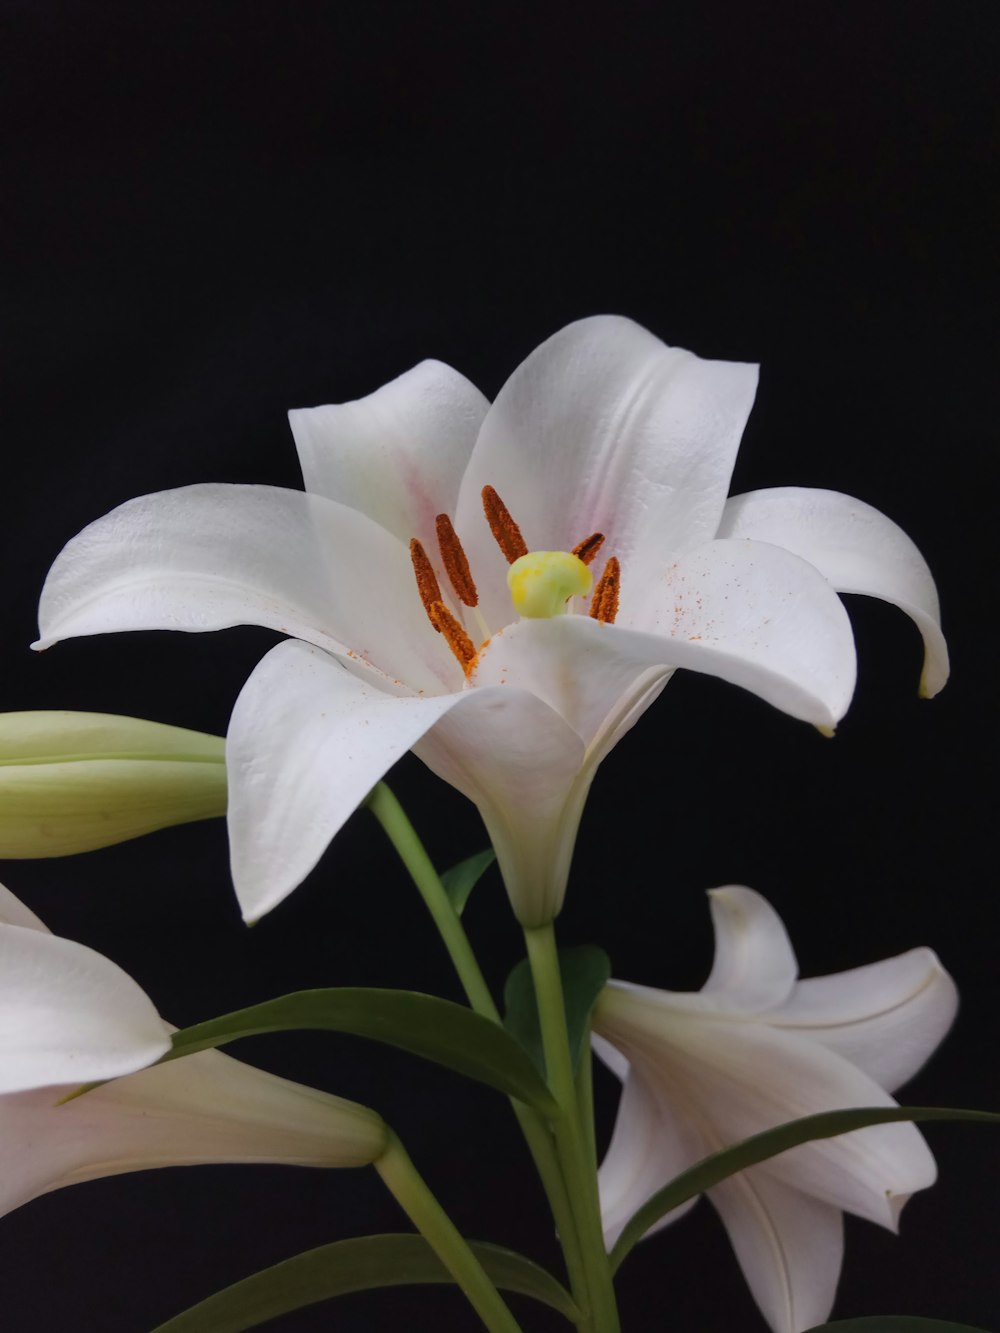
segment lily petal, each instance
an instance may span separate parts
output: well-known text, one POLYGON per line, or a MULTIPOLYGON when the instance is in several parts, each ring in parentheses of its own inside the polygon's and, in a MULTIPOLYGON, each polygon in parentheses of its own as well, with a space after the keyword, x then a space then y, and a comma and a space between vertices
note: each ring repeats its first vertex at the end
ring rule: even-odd
POLYGON ((483 521, 480 497, 483 486, 492 485, 506 502, 530 549, 569 550, 595 530, 606 534, 609 549, 626 565, 634 552, 640 560, 687 548, 714 537, 723 509, 736 452, 755 395, 757 367, 738 363, 704 361, 681 349, 668 347, 639 325, 620 317, 598 316, 568 325, 539 346, 509 377, 486 416, 461 487, 457 525, 475 570, 493 570, 495 594, 483 609, 494 627, 511 619, 503 580, 503 561, 483 521))
POLYGON ((132 629, 214 630, 240 624, 258 624, 368 663, 391 679, 405 662, 409 687, 437 692, 454 682, 457 665, 429 623, 415 588, 408 552, 404 545, 364 514, 324 498, 273 487, 205 483, 141 497, 125 503, 85 529, 63 549, 49 573, 41 596, 39 650, 67 637, 132 629))
POLYGON ((794 717, 832 728, 847 710, 854 687, 856 660, 850 623, 839 597, 817 571, 796 556, 763 543, 711 542, 678 560, 662 574, 646 606, 642 630, 630 628, 627 623, 601 624, 587 616, 571 615, 508 626, 481 651, 476 681, 524 685, 558 710, 588 743, 631 681, 636 681, 643 669, 681 667, 715 676, 747 689, 794 717))
POLYGON ((484 395, 461 374, 441 362, 427 359, 366 397, 354 401, 289 412, 289 421, 300 461, 306 490, 362 511, 408 545, 411 538, 419 537, 429 554, 436 553, 435 516, 443 511, 454 516, 460 481, 489 404, 484 395))
POLYGON ((655 700, 672 670, 630 652, 617 652, 618 637, 588 617, 570 615, 546 619, 527 619, 508 626, 493 636, 481 649, 471 678, 476 687, 518 685, 546 702, 573 729, 588 749, 603 742, 603 734, 612 728, 615 741, 623 734, 616 724, 627 713, 630 725, 641 715, 631 710, 630 701, 643 701, 643 710, 655 700))
POLYGON ((722 1010, 730 1006, 744 1015, 771 1009, 788 999, 797 980, 798 966, 786 929, 779 916, 763 896, 744 886, 730 886, 709 891, 710 906, 715 937, 715 955, 712 970, 700 994, 712 996, 722 1010))
POLYGON ((277 1163, 326 1167, 362 1166, 376 1159, 385 1148, 386 1128, 376 1113, 348 1101, 278 1078, 212 1050, 139 1071, 60 1106, 61 1087, 50 1087, 0 1097, 0 1215, 56 1188, 97 1178, 158 1167, 215 1163, 277 1163))
POLYGON ((757 491, 736 496, 727 501, 718 536, 768 541, 795 552, 819 569, 839 592, 871 595, 896 605, 914 620, 924 639, 925 657, 920 693, 930 698, 942 689, 949 675, 948 651, 941 631, 938 597, 933 578, 917 547, 901 528, 875 508, 849 496, 828 490, 787 487, 757 491))
POLYGON ((954 982, 931 949, 917 948, 894 958, 824 977, 800 981, 792 995, 767 1020, 774 1025, 792 1030, 823 1044, 861 1069, 891 1093, 908 1080, 925 1064, 952 1024, 958 1008, 958 993, 954 982))
POLYGON ((30 923, 25 925, 0 925, 0 1095, 58 1083, 85 1082, 118 1077, 153 1063, 171 1047, 155 1008, 140 987, 111 961, 81 944, 51 935, 30 923))
MULTIPOLYGON (((707 1154, 704 1144, 688 1125, 662 1105, 633 1069, 626 1074, 612 1138, 598 1172, 601 1212, 606 1247, 610 1251, 630 1218, 655 1192, 707 1154)), ((646 1234, 650 1235, 686 1215, 698 1201, 696 1197, 677 1207, 658 1221, 646 1234)), ((604 1044, 599 1038, 594 1048, 605 1059, 604 1044)))
POLYGON ((799 1333, 826 1321, 832 1308, 843 1257, 843 1225, 840 1210, 784 1184, 759 1169, 751 1168, 713 1188, 708 1195, 720 1214, 752 1294, 774 1333, 799 1333))
POLYGON ((246 921, 254 921, 278 905, 313 869, 331 840, 381 777, 462 695, 440 695, 432 698, 394 697, 357 678, 328 654, 296 640, 279 644, 262 659, 245 684, 235 704, 226 741, 230 791, 228 818, 234 886, 246 921))

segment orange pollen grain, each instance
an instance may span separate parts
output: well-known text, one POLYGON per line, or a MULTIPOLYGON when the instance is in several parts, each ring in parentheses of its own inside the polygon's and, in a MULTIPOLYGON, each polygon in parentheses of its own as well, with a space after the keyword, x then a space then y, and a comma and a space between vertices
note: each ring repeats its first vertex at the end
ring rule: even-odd
POLYGON ((455 617, 441 601, 437 601, 427 608, 429 616, 436 629, 444 635, 449 647, 467 676, 476 662, 477 650, 472 640, 455 617))
POLYGON ((482 499, 484 511, 492 533, 507 561, 512 564, 519 558, 528 553, 528 548, 517 524, 493 487, 488 485, 482 489, 482 499))
POLYGON ((434 621, 432 606, 441 603, 442 595, 438 581, 430 561, 422 544, 416 537, 410 541, 410 554, 420 597, 431 621, 440 632, 440 628, 434 621))
POLYGON ((472 576, 466 555, 449 517, 445 512, 436 516, 436 529, 441 557, 451 583, 459 600, 469 607, 475 607, 478 603, 478 592, 472 576))
POLYGON ((604 534, 596 531, 572 549, 572 554, 576 556, 586 565, 590 565, 600 550, 605 540, 604 534))
POLYGON ((620 584, 620 565, 617 557, 612 556, 608 559, 603 572, 595 588, 588 614, 602 623, 614 623, 618 608, 620 584))

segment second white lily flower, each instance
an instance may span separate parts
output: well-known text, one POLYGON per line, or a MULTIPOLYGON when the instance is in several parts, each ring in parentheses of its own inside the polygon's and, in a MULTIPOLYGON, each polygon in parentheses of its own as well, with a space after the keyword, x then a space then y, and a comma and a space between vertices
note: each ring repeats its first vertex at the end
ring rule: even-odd
MULTIPOLYGON (((785 928, 772 907, 753 890, 734 886, 711 892, 711 909, 716 938, 715 964, 700 993, 678 993, 615 981, 602 993, 594 1014, 595 1049, 625 1083, 614 1133, 599 1174, 602 1214, 609 1248, 635 1211, 662 1186, 708 1154, 767 1129, 815 1113, 845 1108, 893 1106, 892 1092, 916 1073, 944 1037, 958 1009, 956 987, 932 951, 923 947, 878 963, 802 982, 785 928)), ((849 1211, 893 1230, 909 1195, 934 1183, 936 1166, 922 1136, 912 1123, 893 1123, 805 1144, 731 1177, 707 1192, 724 1223, 753 1296, 775 1333, 799 1333, 827 1320, 833 1303, 843 1255, 842 1211, 849 1211)), ((667 1215, 653 1230, 674 1221, 695 1205, 693 1200, 667 1215)))
POLYGON ((476 803, 488 828, 515 912, 528 927, 548 922, 560 910, 582 807, 598 763, 652 702, 677 666, 697 670, 743 686, 793 716, 831 730, 848 708, 856 676, 851 627, 835 590, 869 593, 900 605, 917 623, 926 641, 924 693, 936 693, 948 675, 934 584, 915 546, 891 521, 861 502, 833 492, 781 489, 726 499, 735 456, 756 389, 756 366, 699 359, 620 317, 597 317, 569 325, 536 349, 511 376, 492 405, 454 369, 429 360, 360 401, 292 413, 291 421, 308 493, 254 486, 201 485, 144 497, 123 504, 70 542, 52 568, 41 599, 39 648, 73 635, 153 627, 202 631, 253 622, 294 636, 264 657, 237 701, 228 736, 232 862, 237 893, 248 920, 269 911, 300 883, 368 790, 408 748, 476 803))

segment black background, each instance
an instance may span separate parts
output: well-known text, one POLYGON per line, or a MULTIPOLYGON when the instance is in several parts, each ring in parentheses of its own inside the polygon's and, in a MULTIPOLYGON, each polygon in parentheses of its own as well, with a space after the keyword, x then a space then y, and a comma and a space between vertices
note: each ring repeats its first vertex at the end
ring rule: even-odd
MULTIPOLYGON (((958 979, 964 1006, 951 1038, 906 1094, 913 1102, 997 1106, 997 911, 990 859, 997 653, 993 495, 996 259, 989 176, 995 147, 996 10, 991 4, 388 4, 20 4, 4 3, 9 409, 5 414, 3 707, 115 710, 223 733, 237 689, 275 636, 249 628, 211 636, 147 634, 70 641, 39 658, 29 652, 37 593, 60 545, 90 520, 135 494, 206 480, 300 485, 285 409, 361 396, 428 355, 453 363, 490 395, 531 347, 574 317, 611 310, 705 356, 762 361, 762 381, 733 488, 801 483, 855 493, 895 518, 920 544, 938 578, 955 675, 938 701, 918 702, 919 644, 911 625, 892 608, 851 599, 861 662, 856 701, 832 744, 736 688, 681 674, 597 776, 560 932, 564 942, 602 942, 619 976, 678 989, 700 986, 711 958, 705 888, 734 880, 764 891, 788 923, 805 975, 828 972, 931 943, 958 979)), ((368 816, 355 815, 307 884, 251 933, 237 919, 221 820, 64 861, 5 864, 2 876, 54 929, 100 948, 132 973, 178 1025, 307 985, 386 984, 459 994, 420 904, 368 816)), ((324 1240, 405 1225, 373 1173, 219 1167, 97 1181, 38 1200, 0 1223, 5 1329, 139 1333, 228 1281, 324 1240)), ((462 1228, 555 1262, 551 1230, 505 1103, 415 1061, 345 1038, 309 1036, 244 1044, 246 1059, 372 1104, 387 1116, 462 1228)), ((999 1147, 988 1128, 931 1128, 942 1180, 907 1207, 900 1240, 851 1218, 838 1315, 910 1312, 996 1327, 999 1147)), ((705 1205, 629 1259, 620 1289, 626 1331, 763 1329, 714 1213, 705 1205)), ((476 1322, 453 1291, 361 1295, 285 1318, 287 1330, 472 1329, 476 1322)), ((392 780, 442 866, 484 845, 475 810, 408 757, 392 780)), ((500 985, 520 946, 494 870, 466 915, 491 980, 500 985)), ((611 1126, 614 1089, 600 1082, 601 1126, 611 1126)), ((558 1324, 521 1302, 526 1331, 558 1324)))

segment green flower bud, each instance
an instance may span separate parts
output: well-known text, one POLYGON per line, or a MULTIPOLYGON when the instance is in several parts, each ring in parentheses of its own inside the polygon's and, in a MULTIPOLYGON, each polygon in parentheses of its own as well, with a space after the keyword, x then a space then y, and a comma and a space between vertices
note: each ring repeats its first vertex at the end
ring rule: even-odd
POLYGON ((117 843, 164 827, 224 815, 227 802, 224 738, 134 718, 106 714, 62 711, 0 712, 0 858, 40 858, 67 855, 117 843))

